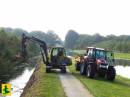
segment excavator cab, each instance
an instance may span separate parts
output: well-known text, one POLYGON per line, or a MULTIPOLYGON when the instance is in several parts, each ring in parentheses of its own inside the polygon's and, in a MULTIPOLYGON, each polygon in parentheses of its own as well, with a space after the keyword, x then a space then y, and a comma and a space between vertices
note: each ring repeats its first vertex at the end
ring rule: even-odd
POLYGON ((52 63, 56 66, 59 64, 57 64, 58 62, 58 57, 60 57, 64 55, 64 51, 62 50, 65 48, 53 47, 50 54, 50 59, 52 63))
POLYGON ((50 67, 49 65, 46 69, 46 72, 50 72, 50 70, 54 68, 55 69, 61 69, 61 72, 64 73, 66 72, 66 66, 68 66, 72 64, 72 63, 71 59, 66 56, 66 52, 64 47, 54 47, 51 49, 50 58, 50 67))
POLYGON ((51 58, 55 56, 66 56, 66 53, 64 47, 53 47, 51 51, 51 58))

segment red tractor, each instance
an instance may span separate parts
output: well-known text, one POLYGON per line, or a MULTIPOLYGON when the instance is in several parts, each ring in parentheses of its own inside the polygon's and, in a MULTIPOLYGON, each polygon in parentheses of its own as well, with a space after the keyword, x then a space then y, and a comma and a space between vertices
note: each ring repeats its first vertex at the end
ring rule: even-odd
POLYGON ((110 51, 104 50, 106 49, 91 47, 87 47, 86 54, 87 55, 83 57, 83 56, 79 58, 79 57, 76 58, 76 62, 75 67, 76 65, 76 70, 79 70, 81 75, 86 75, 87 77, 94 78, 96 76, 106 77, 107 79, 112 81, 114 80, 116 75, 116 71, 114 67, 114 53, 110 51))

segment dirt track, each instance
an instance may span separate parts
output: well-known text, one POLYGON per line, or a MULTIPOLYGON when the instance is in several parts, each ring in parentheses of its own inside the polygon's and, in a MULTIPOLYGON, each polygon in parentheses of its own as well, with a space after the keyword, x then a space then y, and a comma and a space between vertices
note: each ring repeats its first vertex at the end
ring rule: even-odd
POLYGON ((93 97, 92 93, 91 95, 90 92, 86 89, 85 89, 81 82, 71 74, 69 73, 65 73, 67 74, 59 74, 62 85, 64 88, 65 93, 67 97, 93 97))

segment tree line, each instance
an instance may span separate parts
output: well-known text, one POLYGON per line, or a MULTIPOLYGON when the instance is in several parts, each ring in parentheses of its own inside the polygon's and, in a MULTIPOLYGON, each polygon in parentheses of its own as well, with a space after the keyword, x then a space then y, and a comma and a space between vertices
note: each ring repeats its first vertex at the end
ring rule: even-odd
MULTIPOLYGON (((55 32, 50 30, 46 33, 41 31, 36 31, 28 32, 25 30, 18 28, 12 29, 14 28, 7 28, 1 27, 0 30, 0 62, 4 61, 3 62, 5 61, 3 60, 7 60, 4 62, 8 62, 8 60, 12 60, 13 57, 21 52, 21 37, 23 33, 27 35, 28 36, 32 37, 33 36, 46 42, 48 46, 63 45, 63 43, 59 37, 55 32)), ((39 45, 36 44, 30 41, 29 41, 27 50, 28 48, 28 53, 30 57, 32 56, 36 56, 34 55, 39 54, 39 45)))
POLYGON ((79 34, 75 31, 73 30, 69 30, 65 38, 65 47, 69 49, 84 49, 89 46, 99 47, 100 48, 104 48, 118 52, 130 52, 130 35, 119 35, 121 36, 111 35, 103 36, 97 33, 93 35, 85 34, 79 34))

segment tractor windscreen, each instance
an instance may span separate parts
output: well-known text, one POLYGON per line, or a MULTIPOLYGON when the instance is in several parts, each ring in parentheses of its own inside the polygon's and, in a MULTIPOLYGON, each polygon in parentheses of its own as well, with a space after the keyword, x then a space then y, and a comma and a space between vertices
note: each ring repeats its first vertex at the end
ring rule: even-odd
POLYGON ((96 50, 96 58, 99 59, 106 59, 106 52, 103 50, 96 50))

